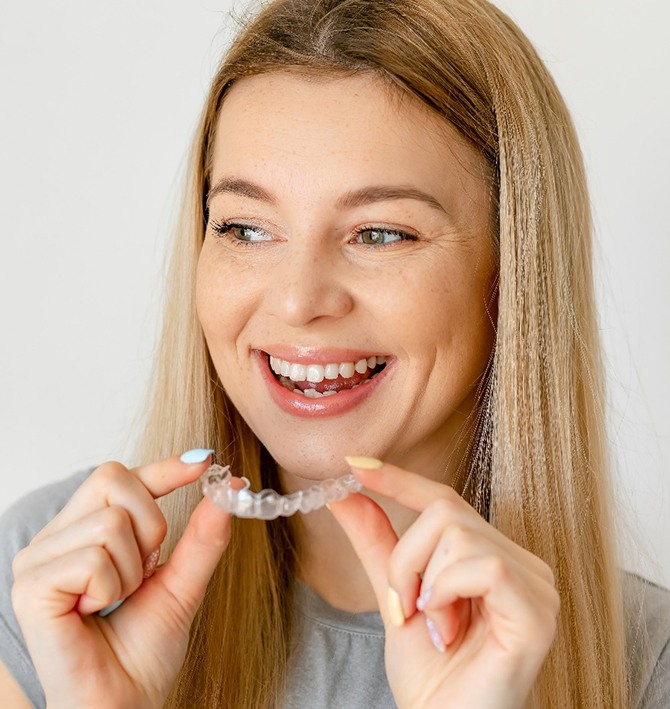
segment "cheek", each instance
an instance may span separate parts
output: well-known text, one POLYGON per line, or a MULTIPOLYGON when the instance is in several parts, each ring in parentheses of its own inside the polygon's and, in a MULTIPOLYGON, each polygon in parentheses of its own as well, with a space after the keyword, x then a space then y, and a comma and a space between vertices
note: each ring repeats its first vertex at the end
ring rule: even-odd
POLYGON ((198 264, 196 280, 196 306, 197 314, 210 348, 216 349, 231 333, 235 329, 237 317, 240 313, 240 298, 239 290, 235 286, 226 263, 218 257, 211 245, 206 242, 202 250, 198 264))
POLYGON ((448 262, 438 269, 433 261, 420 269, 406 268, 394 278, 388 278, 375 293, 376 311, 387 327, 394 331, 407 342, 407 348, 430 348, 435 352, 446 346, 463 354, 484 349, 483 356, 487 358, 493 341, 495 317, 495 302, 491 303, 491 290, 494 279, 493 269, 488 265, 484 266, 473 263, 466 267, 448 262))

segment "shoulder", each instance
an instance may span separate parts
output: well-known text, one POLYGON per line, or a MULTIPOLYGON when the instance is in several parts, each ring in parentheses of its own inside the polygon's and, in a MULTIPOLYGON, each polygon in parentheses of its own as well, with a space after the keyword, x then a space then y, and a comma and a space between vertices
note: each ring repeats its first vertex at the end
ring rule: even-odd
POLYGON ((632 674, 633 706, 642 709, 670 706, 670 590, 632 573, 624 573, 623 578, 624 604, 627 628, 627 654, 630 660, 632 674))
POLYGON ((33 667, 11 604, 11 590, 13 583, 12 562, 18 551, 30 543, 32 539, 65 505, 74 492, 91 473, 92 468, 78 473, 55 483, 40 488, 22 497, 0 516, 0 538, 3 542, 0 546, 0 657, 34 706, 42 706, 44 701, 43 694, 33 667))
POLYGON ((4 543, 0 549, 0 560, 10 553, 12 558, 18 551, 29 543, 32 539, 65 505, 74 492, 89 475, 93 469, 88 469, 56 482, 39 488, 25 495, 16 502, 0 516, 0 536, 4 543))

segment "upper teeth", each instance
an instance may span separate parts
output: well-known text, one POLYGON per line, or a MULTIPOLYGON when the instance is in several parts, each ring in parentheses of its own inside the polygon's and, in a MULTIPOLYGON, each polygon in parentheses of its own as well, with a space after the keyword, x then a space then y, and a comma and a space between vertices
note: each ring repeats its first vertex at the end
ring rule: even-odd
POLYGON ((364 374, 368 368, 373 369, 378 365, 385 362, 385 356, 379 355, 361 359, 355 362, 331 363, 325 365, 315 364, 305 364, 287 361, 276 357, 270 356, 270 366, 275 373, 288 378, 295 382, 306 381, 313 383, 318 383, 324 380, 334 380, 341 376, 345 378, 351 378, 355 373, 364 374))

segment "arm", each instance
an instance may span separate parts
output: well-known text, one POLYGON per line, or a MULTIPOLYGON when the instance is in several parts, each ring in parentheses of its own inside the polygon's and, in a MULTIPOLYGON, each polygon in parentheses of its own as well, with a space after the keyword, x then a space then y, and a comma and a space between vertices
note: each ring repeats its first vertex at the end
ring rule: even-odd
POLYGON ((9 671, 4 663, 0 660, 0 695, 3 699, 3 706, 7 709, 32 709, 32 705, 23 692, 14 678, 9 671))

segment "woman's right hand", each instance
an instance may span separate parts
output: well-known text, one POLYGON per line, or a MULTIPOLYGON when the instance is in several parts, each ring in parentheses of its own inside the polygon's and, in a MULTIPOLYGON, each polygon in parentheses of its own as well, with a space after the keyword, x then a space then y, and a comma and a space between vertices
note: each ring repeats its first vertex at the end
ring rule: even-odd
POLYGON ((171 557, 152 577, 143 580, 143 561, 160 546, 166 534, 166 522, 155 499, 198 479, 210 463, 186 464, 176 457, 131 470, 115 462, 102 465, 81 486, 61 512, 15 557, 12 602, 50 709, 62 707, 162 707, 185 657, 191 623, 204 595, 206 586, 230 538, 230 516, 205 498, 199 503, 171 557), (96 613, 121 598, 128 599, 106 618, 96 613))

